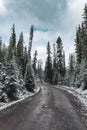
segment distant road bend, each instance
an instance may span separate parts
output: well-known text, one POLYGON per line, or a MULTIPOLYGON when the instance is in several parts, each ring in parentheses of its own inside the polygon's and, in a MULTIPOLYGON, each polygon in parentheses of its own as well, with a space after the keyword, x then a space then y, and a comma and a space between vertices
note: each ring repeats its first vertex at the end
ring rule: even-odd
POLYGON ((0 116, 0 130, 87 130, 87 129, 80 118, 75 109, 72 105, 69 100, 64 93, 60 91, 61 90, 55 88, 51 86, 42 85, 42 90, 38 94, 31 98, 27 99, 20 104, 17 104, 13 110, 6 110, 4 111, 8 111, 5 115, 3 110, 3 113, 0 113, 3 116, 0 116))

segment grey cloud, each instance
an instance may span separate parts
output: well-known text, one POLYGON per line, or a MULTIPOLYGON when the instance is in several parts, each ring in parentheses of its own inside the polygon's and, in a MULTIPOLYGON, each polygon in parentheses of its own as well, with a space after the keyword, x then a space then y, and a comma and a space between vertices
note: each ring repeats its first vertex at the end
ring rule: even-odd
POLYGON ((67 4, 66 0, 17 0, 19 1, 15 0, 7 0, 8 15, 9 13, 10 17, 13 17, 16 21, 18 20, 23 22, 24 21, 28 23, 28 22, 31 23, 33 21, 34 24, 41 24, 41 23, 46 26, 50 26, 51 27, 53 25, 60 25, 61 23, 62 18, 61 16, 65 10, 67 5, 67 4))

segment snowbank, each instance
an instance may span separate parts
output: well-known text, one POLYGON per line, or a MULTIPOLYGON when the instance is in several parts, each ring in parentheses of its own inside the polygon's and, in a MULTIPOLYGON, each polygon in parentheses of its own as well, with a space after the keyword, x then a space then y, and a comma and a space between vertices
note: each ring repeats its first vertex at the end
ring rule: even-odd
POLYGON ((6 103, 2 103, 1 101, 0 106, 0 111, 9 107, 17 103, 21 102, 29 97, 33 96, 39 92, 40 91, 40 87, 39 86, 35 88, 34 93, 28 92, 25 93, 25 95, 21 95, 19 100, 14 101, 6 103))

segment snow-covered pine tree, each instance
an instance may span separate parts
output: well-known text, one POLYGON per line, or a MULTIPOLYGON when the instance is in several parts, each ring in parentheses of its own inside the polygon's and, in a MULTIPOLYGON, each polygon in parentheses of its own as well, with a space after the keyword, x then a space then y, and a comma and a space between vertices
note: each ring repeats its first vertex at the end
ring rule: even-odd
POLYGON ((26 67, 28 62, 28 56, 27 47, 24 47, 23 52, 23 78, 24 76, 26 71, 26 67))
POLYGON ((20 98, 20 95, 23 95, 26 91, 25 87, 23 86, 25 85, 22 77, 20 72, 18 68, 18 66, 16 62, 15 56, 13 54, 13 59, 7 64, 6 69, 6 74, 4 84, 6 87, 6 92, 10 100, 11 99, 12 100, 20 98))
POLYGON ((32 43, 33 39, 34 27, 35 26, 31 25, 30 32, 29 43, 28 50, 28 54, 30 61, 31 59, 31 53, 32 43))
POLYGON ((81 41, 82 35, 81 37, 82 33, 81 34, 82 30, 79 24, 77 31, 76 29, 76 37, 75 41, 76 45, 75 43, 76 49, 75 47, 76 53, 76 59, 78 64, 82 63, 81 62, 82 56, 82 41, 81 43, 82 39, 81 41))
POLYGON ((82 59, 83 55, 82 57, 83 53, 82 55, 83 51, 82 51, 84 47, 85 33, 84 27, 82 22, 81 26, 79 25, 76 31, 76 40, 75 38, 76 45, 75 43, 76 49, 75 47, 76 53, 76 64, 75 71, 75 75, 74 80, 75 78, 74 82, 74 86, 76 87, 80 87, 81 85, 80 73, 81 69, 80 71, 81 67, 82 59))
POLYGON ((0 102, 7 102, 8 101, 8 97, 6 91, 6 86, 4 85, 6 74, 6 70, 5 72, 6 67, 2 64, 4 63, 0 63, 0 102))
POLYGON ((42 60, 40 60, 42 59, 38 60, 38 69, 37 70, 38 74, 38 78, 42 84, 43 77, 43 73, 42 66, 42 60))
POLYGON ((25 74, 25 79, 24 77, 25 81, 25 85, 28 91, 34 92, 35 85, 36 87, 35 80, 34 73, 32 69, 31 58, 31 52, 32 46, 33 34, 34 26, 32 25, 30 29, 30 36, 29 40, 28 53, 28 61, 25 74))
POLYGON ((75 74, 75 86, 78 87, 84 86, 82 87, 87 88, 86 85, 86 77, 85 79, 86 75, 86 73, 87 67, 86 69, 87 63, 87 4, 85 4, 85 6, 83 16, 83 21, 80 27, 80 24, 79 26, 76 33, 76 41, 75 39, 76 45, 76 59, 77 57, 76 62, 77 60, 76 66, 76 68, 75 71, 76 69, 75 74))
POLYGON ((8 52, 8 61, 12 60, 14 54, 16 57, 16 36, 15 29, 15 25, 13 25, 12 30, 11 36, 9 41, 8 52))
POLYGON ((37 50, 35 50, 33 59, 32 63, 32 67, 34 72, 35 77, 37 77, 37 70, 36 66, 37 62, 37 57, 38 53, 37 55, 37 50))
POLYGON ((4 66, 8 63, 6 62, 9 62, 7 58, 8 56, 8 49, 5 44, 5 41, 2 45, 2 62, 4 66))
POLYGON ((53 74, 52 83, 55 85, 59 84, 58 83, 58 74, 57 69, 56 56, 56 48, 54 43, 53 46, 53 74))
POLYGON ((86 2, 84 9, 83 17, 84 21, 83 22, 85 29, 87 35, 87 4, 86 2))
POLYGON ((62 58, 63 70, 62 74, 63 76, 63 84, 65 84, 65 79, 66 69, 65 56, 65 51, 63 50, 62 58))
POLYGON ((44 75, 44 81, 47 82, 48 82, 47 79, 47 65, 46 67, 47 63, 47 60, 45 63, 44 75))
POLYGON ((73 86, 74 82, 75 70, 75 55, 74 54, 70 54, 69 59, 69 86, 73 86))
POLYGON ((62 60, 63 68, 63 77, 65 77, 66 68, 65 59, 65 51, 63 50, 62 60))
POLYGON ((25 85, 28 91, 33 92, 34 92, 35 84, 34 72, 33 72, 31 64, 28 62, 26 69, 25 78, 25 85))
POLYGON ((0 36, 0 64, 2 61, 2 38, 0 36))
POLYGON ((50 43, 48 41, 47 46, 47 56, 45 68, 45 77, 46 81, 50 84, 52 83, 53 72, 52 67, 52 63, 51 50, 50 43))
POLYGON ((83 30, 82 35, 83 35, 82 40, 82 57, 80 67, 80 78, 81 84, 79 85, 83 87, 83 89, 87 89, 87 4, 85 4, 84 13, 83 12, 83 17, 82 30, 83 30))
POLYGON ((69 86, 69 80, 70 78, 69 73, 69 69, 70 68, 66 67, 66 71, 64 81, 64 85, 69 86))
POLYGON ((24 74, 23 69, 24 65, 23 62, 24 64, 23 57, 23 44, 24 42, 23 33, 22 31, 19 37, 19 40, 17 46, 17 54, 16 55, 18 66, 20 69, 20 71, 22 74, 24 76, 23 72, 24 74))
POLYGON ((19 67, 22 63, 23 65, 23 44, 24 42, 23 33, 22 31, 19 37, 19 40, 17 46, 17 56, 19 67))
POLYGON ((56 44, 57 42, 57 52, 56 56, 57 54, 56 58, 57 62, 56 60, 57 64, 58 77, 58 84, 62 84, 64 80, 63 75, 63 61, 62 63, 63 59, 63 49, 62 40, 60 36, 57 38, 56 44))
POLYGON ((80 66, 82 66, 78 63, 76 63, 75 71, 74 78, 74 82, 73 86, 77 88, 79 88, 81 84, 80 75, 80 66))

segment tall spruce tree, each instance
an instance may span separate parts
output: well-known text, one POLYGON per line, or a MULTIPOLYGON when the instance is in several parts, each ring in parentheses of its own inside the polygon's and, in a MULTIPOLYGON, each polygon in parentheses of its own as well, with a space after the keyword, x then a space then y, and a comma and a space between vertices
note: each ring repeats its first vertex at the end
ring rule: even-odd
POLYGON ((38 71, 37 69, 38 73, 38 77, 42 84, 43 75, 42 66, 42 60, 39 60, 38 63, 38 71))
POLYGON ((53 46, 53 70, 56 69, 57 66, 56 61, 56 47, 54 43, 53 46))
POLYGON ((72 86, 73 86, 74 82, 75 70, 75 55, 74 54, 70 54, 69 59, 69 85, 72 86))
POLYGON ((19 37, 19 40, 17 46, 17 57, 19 67, 21 65, 23 65, 23 44, 24 42, 23 33, 22 31, 19 37))
POLYGON ((31 53, 32 43, 33 37, 34 27, 35 26, 31 25, 30 32, 29 43, 28 50, 28 54, 30 61, 31 59, 31 53))
POLYGON ((65 60, 65 51, 63 50, 62 60, 63 68, 63 72, 62 73, 64 78, 65 76, 66 69, 65 60))
POLYGON ((54 43, 53 46, 53 74, 52 83, 55 85, 59 84, 58 83, 58 74, 57 69, 56 56, 56 47, 54 43))
POLYGON ((83 16, 84 21, 83 21, 85 28, 87 34, 87 4, 85 4, 83 16))
POLYGON ((35 81, 33 72, 31 62, 31 52, 32 46, 33 34, 34 26, 32 25, 30 29, 30 36, 29 40, 28 53, 28 60, 25 74, 25 85, 28 91, 30 91, 34 92, 34 89, 36 85, 35 86, 35 81))
POLYGON ((84 33, 83 34, 84 36, 82 40, 83 40, 82 54, 82 58, 84 58, 87 62, 87 4, 85 4, 85 6, 83 16, 83 27, 84 33))
POLYGON ((36 66, 37 62, 37 57, 38 53, 37 55, 37 50, 35 50, 33 59, 32 64, 32 65, 34 72, 36 78, 37 74, 37 70, 36 66))
POLYGON ((16 57, 16 36, 15 29, 15 25, 13 25, 12 30, 11 36, 9 41, 8 52, 8 61, 12 60, 14 54, 16 57))
POLYGON ((34 74, 32 69, 31 64, 30 65, 28 61, 25 74, 25 87, 26 87, 28 91, 33 92, 34 92, 35 84, 34 74))
POLYGON ((8 58, 7 60, 8 56, 8 50, 5 44, 5 41, 2 45, 2 61, 3 65, 6 65, 8 61, 8 58))
POLYGON ((26 69, 26 68, 28 61, 28 56, 27 47, 24 47, 23 54, 23 77, 24 77, 26 69))
POLYGON ((19 37, 19 40, 17 46, 17 55, 16 53, 17 57, 16 55, 17 59, 18 66, 20 69, 20 71, 24 77, 23 67, 24 63, 23 58, 23 44, 24 42, 23 33, 22 31, 19 37))
POLYGON ((0 62, 2 62, 2 38, 0 36, 0 62))
POLYGON ((63 80, 63 61, 62 63, 63 59, 63 49, 62 40, 60 36, 57 38, 56 44, 57 42, 57 54, 56 61, 57 59, 57 64, 58 78, 58 83, 62 84, 63 80))
POLYGON ((76 45, 75 43, 76 49, 75 48, 76 52, 76 59, 78 64, 82 63, 81 62, 82 56, 82 47, 81 40, 82 42, 81 37, 82 39, 81 34, 81 29, 80 24, 76 32, 76 40, 75 38, 76 45))
POLYGON ((47 46, 47 58, 45 68, 45 74, 46 78, 45 76, 47 82, 50 84, 52 83, 52 79, 53 73, 52 68, 52 64, 51 51, 50 43, 48 41, 47 46))

